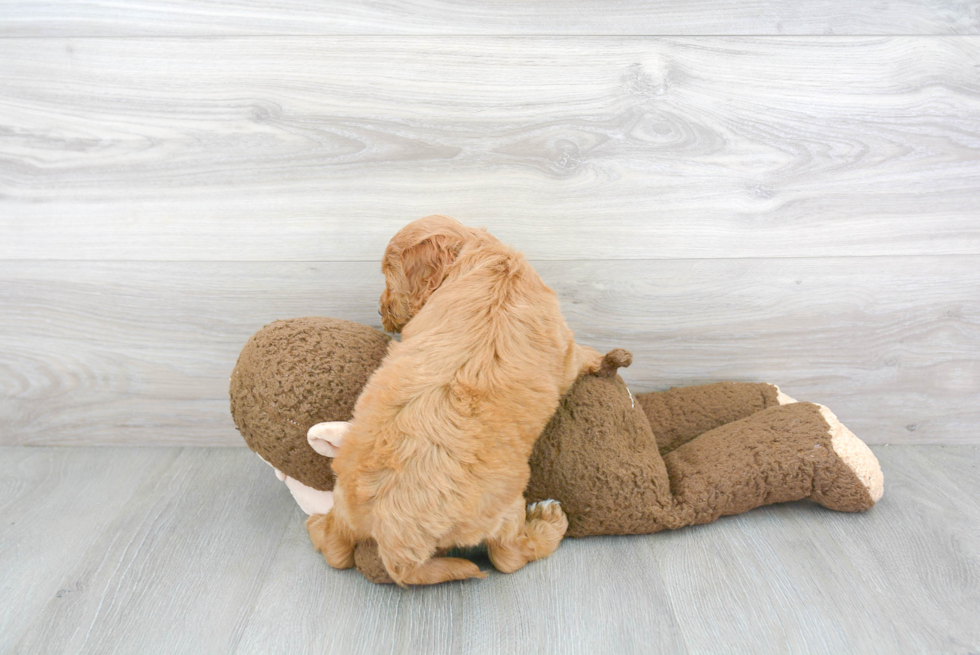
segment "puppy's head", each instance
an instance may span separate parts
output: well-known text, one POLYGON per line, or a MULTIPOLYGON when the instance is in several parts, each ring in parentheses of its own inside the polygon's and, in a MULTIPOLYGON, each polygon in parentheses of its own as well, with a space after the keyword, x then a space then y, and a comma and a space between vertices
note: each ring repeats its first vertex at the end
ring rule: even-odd
POLYGON ((386 287, 380 299, 379 308, 384 329, 389 332, 400 332, 412 317, 419 312, 433 292, 441 285, 463 246, 478 233, 447 216, 433 215, 414 221, 403 228, 392 238, 387 247, 382 262, 382 271, 385 275, 386 287))

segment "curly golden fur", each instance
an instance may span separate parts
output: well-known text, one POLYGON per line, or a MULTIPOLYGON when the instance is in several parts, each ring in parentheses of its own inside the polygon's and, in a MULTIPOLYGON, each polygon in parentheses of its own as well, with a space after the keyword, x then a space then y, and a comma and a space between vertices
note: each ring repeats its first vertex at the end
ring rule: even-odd
POLYGON ((401 342, 393 342, 382 365, 369 380, 356 405, 353 420, 333 464, 337 478, 334 509, 307 521, 311 539, 332 567, 352 567, 355 542, 374 538, 387 573, 399 584, 427 584, 486 575, 471 561, 433 556, 445 548, 486 543, 494 567, 507 573, 554 551, 568 526, 560 505, 543 503, 526 509, 522 494, 529 477, 528 459, 534 443, 555 410, 560 398, 581 373, 598 371, 603 357, 595 350, 577 345, 561 314, 557 298, 523 257, 482 230, 469 228, 446 216, 430 216, 407 225, 389 243, 381 266, 387 282, 379 307, 386 330, 403 333, 401 342))

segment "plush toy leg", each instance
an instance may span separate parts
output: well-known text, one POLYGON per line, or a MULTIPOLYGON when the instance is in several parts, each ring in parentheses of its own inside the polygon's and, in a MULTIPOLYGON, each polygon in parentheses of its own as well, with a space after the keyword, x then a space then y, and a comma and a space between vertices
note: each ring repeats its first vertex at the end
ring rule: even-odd
POLYGON ((721 516, 738 514, 763 505, 810 498, 828 508, 840 511, 862 511, 871 507, 883 494, 883 479, 877 460, 869 448, 842 425, 827 408, 812 403, 796 403, 768 408, 748 417, 710 431, 674 450, 664 457, 674 499, 672 527, 710 522, 721 516))
POLYGON ((774 385, 762 383, 721 382, 707 385, 672 388, 666 391, 639 394, 635 397, 647 416, 657 441, 661 454, 665 454, 704 433, 721 426, 744 418, 769 407, 797 402, 784 394, 774 385))
POLYGON ((379 584, 394 584, 394 580, 390 576, 384 566, 378 553, 377 542, 370 538, 370 540, 358 542, 355 548, 355 561, 357 569, 370 581, 379 584))

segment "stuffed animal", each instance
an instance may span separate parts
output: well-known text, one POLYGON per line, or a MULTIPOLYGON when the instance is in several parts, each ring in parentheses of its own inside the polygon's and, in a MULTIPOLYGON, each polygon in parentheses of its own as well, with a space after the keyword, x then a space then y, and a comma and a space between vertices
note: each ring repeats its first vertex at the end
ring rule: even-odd
MULTIPOLYGON (((581 377, 564 398, 534 447, 530 462, 531 476, 524 495, 529 503, 560 501, 569 521, 567 536, 643 534, 703 523, 772 503, 810 499, 832 510, 853 512, 867 510, 883 496, 883 477, 875 455, 824 406, 792 400, 771 384, 726 382, 633 395, 616 371, 632 362, 630 353, 618 348, 606 354, 601 372, 581 377)), ((231 412, 248 446, 273 467, 307 515, 325 514, 332 506, 333 474, 329 464, 341 442, 356 400, 369 375, 383 359, 390 338, 373 328, 337 319, 303 318, 271 323, 252 337, 243 349, 231 378, 231 412)), ((374 582, 391 582, 372 543, 359 544, 354 555, 358 569, 374 582)))

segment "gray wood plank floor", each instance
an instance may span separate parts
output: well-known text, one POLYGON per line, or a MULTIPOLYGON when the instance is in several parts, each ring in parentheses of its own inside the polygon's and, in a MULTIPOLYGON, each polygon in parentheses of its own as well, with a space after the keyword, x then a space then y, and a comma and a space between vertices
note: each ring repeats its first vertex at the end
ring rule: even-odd
POLYGON ((880 446, 874 448, 886 475, 886 493, 877 507, 861 515, 837 514, 807 503, 773 506, 707 525, 659 535, 566 540, 552 557, 508 576, 493 572, 487 580, 406 590, 370 584, 353 571, 332 571, 309 546, 301 516, 285 489, 250 451, 242 449, 0 447, 0 652, 21 653, 481 653, 485 652, 650 653, 977 653, 980 640, 980 446, 880 446))

